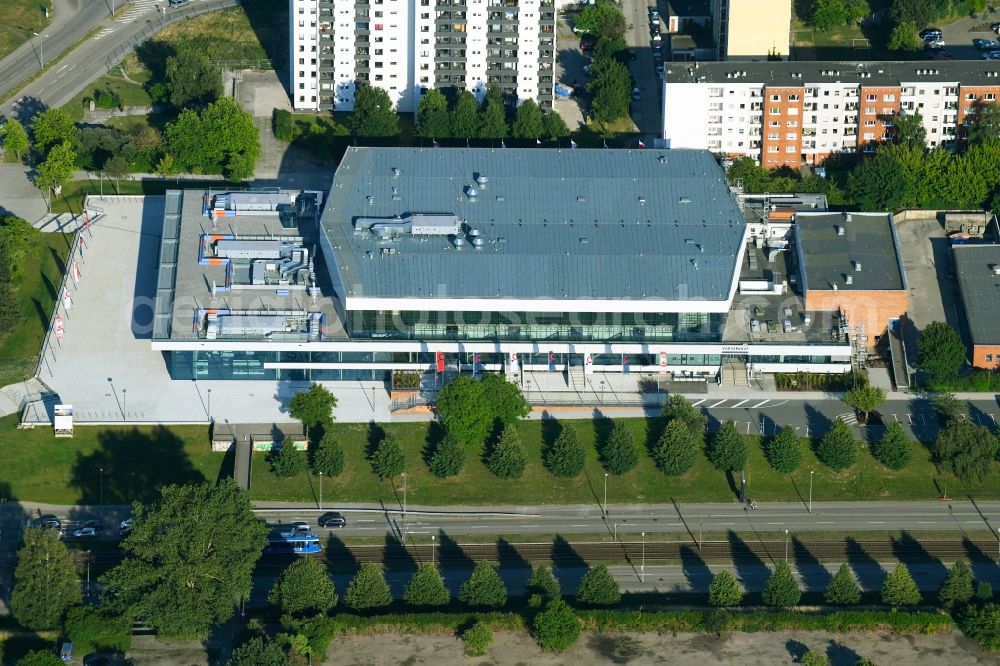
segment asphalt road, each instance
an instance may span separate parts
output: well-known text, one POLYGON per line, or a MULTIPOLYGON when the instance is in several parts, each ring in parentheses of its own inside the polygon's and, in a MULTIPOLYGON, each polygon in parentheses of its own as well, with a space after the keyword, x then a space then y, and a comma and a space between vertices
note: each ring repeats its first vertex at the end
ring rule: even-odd
POLYGON ((641 94, 641 99, 631 103, 631 116, 639 130, 644 135, 646 144, 652 147, 652 140, 663 133, 660 125, 661 93, 662 88, 656 75, 652 52, 654 47, 652 43, 649 28, 649 11, 655 3, 650 4, 648 0, 622 0, 622 10, 630 26, 625 36, 630 49, 637 54, 637 59, 629 63, 630 74, 641 94))
MULTIPOLYGON (((0 62, 0 98, 5 98, 19 85, 39 70, 43 59, 47 62, 52 60, 84 36, 87 32, 110 16, 110 4, 104 0, 80 0, 75 6, 71 17, 56 16, 48 29, 42 32, 43 37, 36 37, 20 47, 0 62)), ((70 7, 61 5, 56 7, 57 11, 71 11, 70 7)))
MULTIPOLYGON (((109 60, 124 50, 130 50, 153 35, 161 28, 178 19, 236 6, 239 0, 199 0, 179 8, 167 10, 164 15, 151 11, 148 18, 127 24, 100 38, 92 38, 66 57, 58 67, 51 69, 20 91, 15 98, 7 100, 0 108, 0 115, 14 116, 24 121, 45 108, 63 106, 82 90, 108 71, 109 60)), ((51 56, 46 45, 46 61, 51 56)), ((93 5, 101 4, 98 0, 94 0, 93 5)))

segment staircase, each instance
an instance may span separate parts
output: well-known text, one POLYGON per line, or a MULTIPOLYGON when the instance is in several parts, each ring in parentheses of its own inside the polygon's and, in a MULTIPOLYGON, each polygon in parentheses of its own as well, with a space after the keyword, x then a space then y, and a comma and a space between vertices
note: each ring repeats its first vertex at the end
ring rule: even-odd
POLYGON ((584 367, 580 366, 567 365, 567 383, 568 387, 578 392, 584 392, 590 390, 587 385, 584 367))
POLYGON ((749 385, 747 366, 745 362, 732 359, 726 359, 721 366, 720 377, 720 386, 727 387, 748 387, 749 385))

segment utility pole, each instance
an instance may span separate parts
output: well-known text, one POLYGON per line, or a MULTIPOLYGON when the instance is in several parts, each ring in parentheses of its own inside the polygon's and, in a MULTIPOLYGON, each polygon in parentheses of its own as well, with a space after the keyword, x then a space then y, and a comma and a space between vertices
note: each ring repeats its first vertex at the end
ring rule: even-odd
POLYGON ((319 487, 319 509, 322 510, 323 508, 323 473, 321 470, 319 473, 320 486, 319 487))
POLYGON ((606 471, 604 474, 604 495, 603 512, 606 517, 608 515, 607 506, 607 490, 608 474, 606 471))
POLYGON ((809 513, 813 512, 812 498, 813 484, 814 470, 810 470, 810 474, 809 497, 809 513))
POLYGON ((785 562, 787 565, 788 561, 788 554, 789 534, 789 530, 785 528, 785 562))
POLYGON ((435 566, 435 551, 436 547, 435 540, 435 536, 433 535, 431 536, 432 546, 432 567, 435 566))
POLYGON ((404 472, 402 473, 403 483, 403 512, 404 524, 407 516, 407 496, 406 473, 404 472))
POLYGON ((100 479, 99 483, 100 493, 99 491, 100 504, 102 505, 104 504, 103 499, 103 467, 99 468, 100 479))
POLYGON ((644 573, 645 565, 645 532, 641 532, 642 540, 642 556, 640 572, 640 579, 642 583, 644 583, 645 577, 644 573))

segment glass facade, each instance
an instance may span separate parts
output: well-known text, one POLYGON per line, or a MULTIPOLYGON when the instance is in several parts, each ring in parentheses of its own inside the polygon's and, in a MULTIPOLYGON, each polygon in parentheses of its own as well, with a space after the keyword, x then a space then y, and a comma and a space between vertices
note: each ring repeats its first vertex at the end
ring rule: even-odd
POLYGON ((720 313, 544 313, 522 312, 435 312, 413 311, 353 311, 348 314, 348 333, 351 338, 441 340, 556 341, 619 341, 623 342, 668 341, 711 342, 720 340, 725 316, 720 313))

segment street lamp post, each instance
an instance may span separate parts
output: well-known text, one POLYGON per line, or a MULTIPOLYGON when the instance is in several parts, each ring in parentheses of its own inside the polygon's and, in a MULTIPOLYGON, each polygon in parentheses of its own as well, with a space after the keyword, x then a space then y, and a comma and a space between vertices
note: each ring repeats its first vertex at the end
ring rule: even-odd
POLYGON ((100 504, 103 505, 103 467, 99 467, 99 492, 100 504))
POLYGON ((321 470, 319 473, 320 486, 319 487, 319 509, 322 510, 323 506, 323 473, 321 470))
POLYGON ((431 536, 432 546, 432 553, 431 551, 432 559, 432 567, 435 566, 435 547, 436 549, 435 540, 435 536, 433 535, 431 536))
POLYGON ((640 572, 640 579, 643 584, 645 579, 644 573, 645 565, 645 532, 641 532, 642 540, 642 556, 640 572))
POLYGON ((788 552, 789 534, 789 530, 785 528, 785 562, 787 565, 788 561, 788 552))
POLYGON ((207 407, 209 422, 212 423, 211 400, 212 389, 208 387, 207 392, 207 407))
POLYGON ((33 32, 33 35, 41 38, 39 42, 39 56, 40 68, 44 68, 44 40, 47 36, 47 35, 36 33, 38 32, 33 32))
POLYGON ((618 539, 617 538, 617 530, 618 522, 614 523, 614 539, 617 544, 618 539))
POLYGON ((609 515, 608 514, 607 507, 607 490, 608 474, 606 471, 604 474, 604 500, 602 509, 605 516, 609 515))
POLYGON ((123 421, 127 420, 126 413, 126 399, 127 389, 123 388, 122 393, 123 393, 122 400, 122 409, 123 421))
POLYGON ((814 470, 810 470, 810 474, 809 497, 809 513, 813 512, 812 498, 813 484, 814 470))
POLYGON ((407 496, 406 473, 404 472, 402 473, 403 485, 403 511, 404 523, 407 515, 407 496))
POLYGON ((91 562, 90 560, 91 550, 86 551, 87 567, 86 590, 86 596, 89 601, 91 594, 90 571, 91 562))

